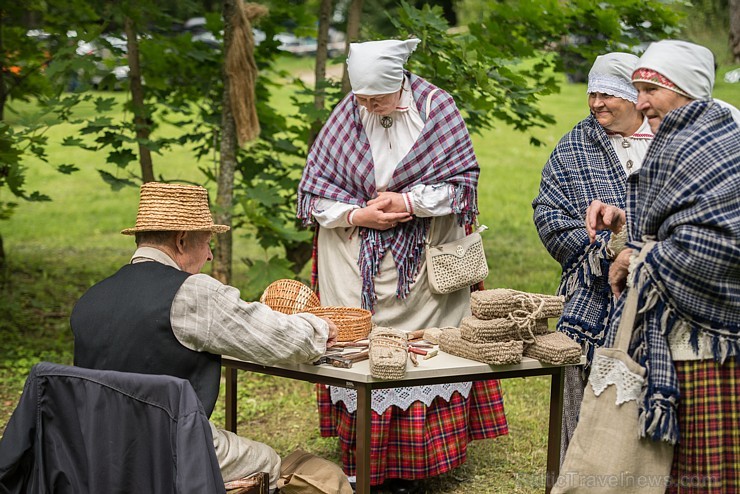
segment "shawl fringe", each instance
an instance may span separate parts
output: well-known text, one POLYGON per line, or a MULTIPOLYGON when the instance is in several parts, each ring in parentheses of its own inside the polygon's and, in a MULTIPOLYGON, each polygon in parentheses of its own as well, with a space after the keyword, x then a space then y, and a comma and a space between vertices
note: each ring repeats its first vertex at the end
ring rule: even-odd
POLYGON ((654 278, 649 265, 645 264, 635 278, 633 289, 637 289, 640 294, 641 305, 638 309, 638 315, 642 316, 636 324, 635 333, 639 335, 638 344, 634 352, 634 358, 647 369, 646 384, 640 406, 640 432, 642 437, 648 437, 654 440, 662 440, 675 444, 679 439, 677 412, 677 404, 679 397, 678 383, 675 368, 670 360, 668 380, 670 386, 660 387, 655 384, 655 380, 650 371, 654 366, 648 349, 647 336, 651 321, 656 322, 663 338, 667 338, 671 333, 689 328, 690 332, 690 341, 694 350, 698 351, 699 334, 709 336, 713 359, 721 364, 729 358, 740 355, 740 341, 728 338, 725 330, 696 321, 677 310, 663 289, 661 283, 654 278))
POLYGON ((575 291, 582 286, 591 287, 595 278, 600 278, 603 274, 608 272, 609 264, 607 246, 610 233, 609 231, 603 233, 593 248, 588 249, 585 254, 575 256, 567 263, 568 267, 564 270, 557 293, 564 296, 567 300, 574 295, 575 291))

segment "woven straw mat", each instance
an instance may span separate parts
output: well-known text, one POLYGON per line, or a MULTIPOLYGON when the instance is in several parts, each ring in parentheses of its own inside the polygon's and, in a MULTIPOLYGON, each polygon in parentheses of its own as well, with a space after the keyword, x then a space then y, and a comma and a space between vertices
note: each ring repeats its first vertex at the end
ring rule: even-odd
POLYGON ((561 332, 554 332, 544 335, 536 336, 534 343, 525 346, 524 352, 524 356, 536 359, 549 364, 576 364, 580 362, 581 356, 581 349, 580 345, 561 332))
POLYGON ((531 316, 537 319, 544 318, 559 317, 563 310, 564 298, 560 296, 547 295, 523 292, 511 289, 489 289, 471 293, 471 308, 472 314, 481 319, 489 319, 506 317, 510 314, 525 315, 531 316))
POLYGON ((459 328, 451 328, 445 330, 440 336, 439 348, 443 351, 457 356, 485 363, 491 365, 513 364, 521 361, 524 343, 518 340, 513 340, 505 342, 472 342, 462 339, 459 328))
MULTIPOLYGON (((464 340, 472 342, 495 342, 517 340, 530 341, 532 338, 526 328, 522 328, 517 322, 510 318, 480 319, 474 316, 467 316, 463 318, 460 328, 461 336, 464 340)), ((548 319, 537 319, 533 322, 535 326, 533 332, 534 335, 548 333, 548 319)))

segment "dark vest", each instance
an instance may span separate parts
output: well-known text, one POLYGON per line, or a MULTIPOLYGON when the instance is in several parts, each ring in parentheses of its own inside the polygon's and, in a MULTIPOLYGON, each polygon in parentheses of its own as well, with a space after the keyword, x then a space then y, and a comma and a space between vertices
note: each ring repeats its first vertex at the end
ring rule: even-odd
POLYGON ((70 322, 74 336, 74 365, 87 368, 151 374, 169 375, 189 380, 196 392, 208 416, 212 413, 219 391, 221 355, 193 351, 180 344, 173 333, 170 321, 170 311, 175 294, 190 274, 157 262, 144 262, 124 266, 115 274, 90 288, 80 299, 73 309, 70 322))

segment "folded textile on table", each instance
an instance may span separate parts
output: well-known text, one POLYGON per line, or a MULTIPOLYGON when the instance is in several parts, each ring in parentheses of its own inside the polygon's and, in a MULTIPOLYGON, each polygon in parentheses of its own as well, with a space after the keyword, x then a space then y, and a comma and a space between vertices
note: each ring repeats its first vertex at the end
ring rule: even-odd
POLYGON ((439 348, 443 351, 461 357, 485 363, 491 365, 498 365, 519 363, 522 357, 524 342, 520 340, 516 340, 493 342, 473 342, 462 339, 460 328, 447 328, 441 334, 439 340, 439 348))

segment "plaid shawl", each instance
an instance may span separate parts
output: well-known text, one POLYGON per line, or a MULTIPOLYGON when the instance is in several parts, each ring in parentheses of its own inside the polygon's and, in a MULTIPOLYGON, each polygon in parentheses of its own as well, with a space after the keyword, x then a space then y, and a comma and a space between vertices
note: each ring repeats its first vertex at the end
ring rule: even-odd
MULTIPOLYGON (((721 363, 740 354, 740 129, 727 110, 710 101, 695 101, 668 114, 663 121, 648 152, 637 180, 629 179, 627 213, 630 239, 629 246, 639 250, 648 242, 656 242, 641 264, 632 269, 632 289, 639 290, 639 318, 636 322, 630 352, 635 360, 647 368, 647 382, 640 407, 641 435, 676 443, 679 439, 676 407, 679 397, 678 381, 666 337, 676 329, 691 328, 691 343, 697 348, 699 335, 709 335, 714 359, 721 363)), ((612 329, 617 327, 622 308, 620 302, 613 316, 612 329)))
MULTIPOLYGON (((432 97, 430 116, 426 116, 426 96, 435 87, 423 79, 407 72, 414 100, 425 122, 419 137, 409 152, 397 166, 387 190, 400 193, 408 191, 413 185, 446 183, 455 186, 450 208, 457 215, 460 226, 474 223, 477 212, 477 187, 479 168, 466 126, 451 96, 440 89, 432 97)), ((377 196, 373 160, 368 139, 361 122, 359 108, 351 92, 334 110, 310 149, 298 191, 297 215, 307 226, 313 223, 312 211, 317 198, 324 198, 364 207, 367 201, 377 196)), ((410 284, 414 282, 423 259, 424 242, 431 222, 429 218, 415 218, 392 229, 381 231, 364 227, 360 228, 361 244, 358 262, 363 282, 362 307, 372 310, 376 299, 373 281, 384 255, 389 251, 393 257, 398 275, 396 296, 403 299, 408 295, 410 284)))
POLYGON ((611 234, 608 230, 600 231, 593 245, 589 241, 584 222, 586 209, 594 198, 625 208, 626 175, 604 129, 591 115, 580 122, 559 141, 543 169, 539 192, 532 204, 534 211, 533 218, 542 242, 549 252, 562 266, 562 275, 558 293, 566 298, 563 314, 557 325, 557 329, 580 343, 587 357, 587 368, 591 363, 594 349, 603 345, 612 304, 612 297, 608 279, 607 244, 611 234))

